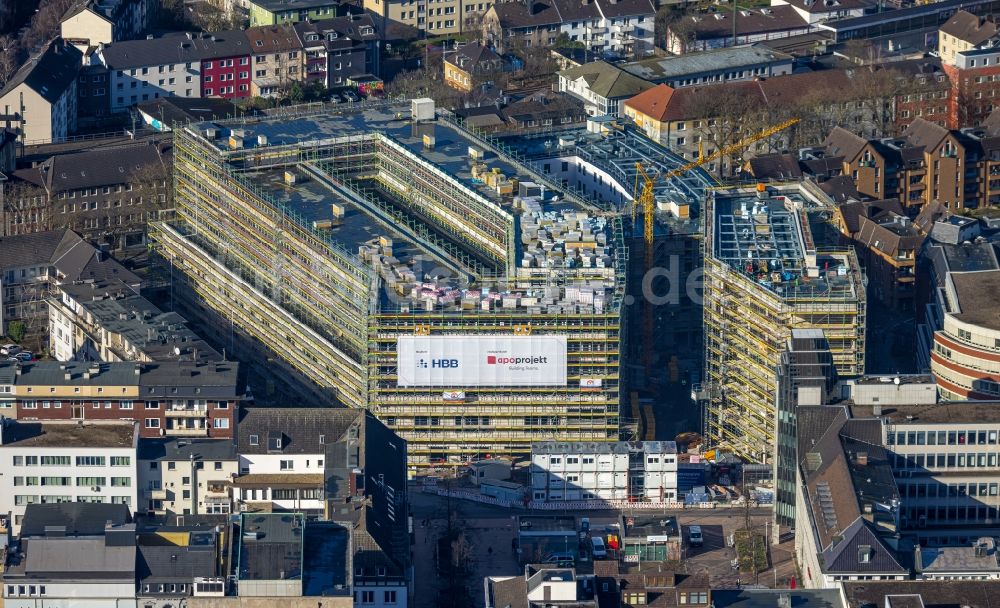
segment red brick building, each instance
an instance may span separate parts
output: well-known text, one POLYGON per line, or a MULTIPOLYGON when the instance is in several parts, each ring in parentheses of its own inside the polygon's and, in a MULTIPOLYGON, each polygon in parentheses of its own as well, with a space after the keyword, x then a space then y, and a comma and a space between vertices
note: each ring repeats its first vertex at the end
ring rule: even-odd
POLYGON ((238 384, 238 364, 233 362, 209 363, 170 362, 154 363, 37 362, 21 364, 0 362, 0 392, 14 398, 0 401, 0 414, 20 420, 39 421, 64 420, 134 420, 140 423, 140 436, 144 438, 167 436, 233 438, 237 410, 243 399, 243 391, 238 384))

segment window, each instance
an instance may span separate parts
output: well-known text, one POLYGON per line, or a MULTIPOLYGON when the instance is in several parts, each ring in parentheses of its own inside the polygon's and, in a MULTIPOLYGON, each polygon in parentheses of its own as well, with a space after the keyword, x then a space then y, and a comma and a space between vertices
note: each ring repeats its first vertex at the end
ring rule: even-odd
POLYGON ((229 428, 229 420, 225 418, 218 418, 213 420, 213 427, 219 429, 225 429, 229 428))
POLYGON ((249 437, 249 444, 252 446, 258 446, 259 444, 259 436, 252 433, 249 437))
POLYGON ((293 470, 293 460, 280 460, 280 470, 293 470))
POLYGON ((105 466, 106 461, 104 456, 76 456, 76 466, 105 466))
POLYGON ((110 464, 112 467, 121 466, 130 466, 130 456, 112 456, 110 459, 110 464))
POLYGON ((98 487, 107 485, 105 477, 76 477, 76 487, 98 487))
POLYGON ((360 600, 359 598, 360 603, 365 604, 370 604, 374 603, 374 591, 360 591, 359 594, 360 600))
POLYGON ((146 401, 145 404, 145 409, 150 410, 154 410, 159 409, 159 402, 157 401, 146 401))
POLYGON ((156 418, 145 418, 145 428, 160 428, 160 420, 156 418))
POLYGON ((71 463, 71 456, 41 456, 41 465, 46 466, 69 466, 71 463))
POLYGON ((131 479, 128 477, 111 477, 111 487, 131 487, 131 479))
POLYGON ((384 591, 384 603, 389 604, 395 604, 397 601, 397 593, 394 589, 390 591, 384 591))

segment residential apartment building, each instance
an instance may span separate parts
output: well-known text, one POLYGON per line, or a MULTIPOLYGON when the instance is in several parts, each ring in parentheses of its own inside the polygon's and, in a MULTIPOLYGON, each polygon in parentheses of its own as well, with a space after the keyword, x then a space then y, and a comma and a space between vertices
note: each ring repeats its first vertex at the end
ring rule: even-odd
POLYGON ((246 33, 242 29, 205 34, 194 40, 201 56, 201 97, 217 97, 225 99, 246 98, 250 96, 251 76, 251 58, 252 50, 246 33))
POLYGON ((641 59, 652 53, 655 15, 655 9, 649 0, 585 0, 581 2, 565 0, 553 0, 529 3, 510 0, 493 4, 482 18, 482 39, 489 42, 501 53, 521 48, 553 46, 559 35, 564 34, 570 41, 581 43, 589 51, 599 56, 606 54, 611 58, 641 59))
POLYGON ((677 480, 678 458, 676 443, 671 441, 643 441, 645 442, 591 443, 575 443, 543 442, 532 445, 530 476, 532 499, 536 501, 578 501, 595 499, 664 502, 673 502, 679 499, 677 480))
POLYGON ((85 0, 77 3, 62 19, 60 26, 61 37, 68 42, 75 45, 84 53, 87 48, 138 38, 145 32, 156 13, 157 6, 149 0, 85 0))
POLYGON ((934 333, 932 351, 930 355, 930 367, 939 385, 942 398, 951 400, 1000 398, 1000 327, 991 311, 995 298, 1000 297, 1000 270, 991 269, 967 272, 949 272, 945 278, 942 307, 942 323, 934 333))
POLYGON ((338 16, 341 3, 335 0, 246 0, 249 10, 251 27, 269 26, 296 23, 302 21, 327 19, 338 16))
POLYGON ((729 10, 686 16, 666 28, 666 48, 671 54, 680 55, 687 53, 791 37, 808 33, 817 28, 800 14, 796 7, 789 4, 772 4, 772 7, 740 9, 735 17, 729 10), (733 19, 737 22, 734 28, 733 19))
POLYGON ((582 101, 588 114, 592 116, 619 116, 621 104, 653 86, 652 84, 625 71, 618 67, 603 61, 598 61, 559 71, 559 91, 573 96, 582 101))
POLYGON ((135 510, 137 503, 137 449, 139 438, 138 423, 130 421, 96 422, 81 424, 72 421, 37 423, 4 419, 0 432, 0 512, 13 514, 13 533, 18 534, 27 505, 78 502, 89 502, 119 504, 135 510))
POLYGON ((751 462, 771 462, 775 451, 777 370, 782 352, 793 328, 824 330, 837 372, 843 376, 859 376, 864 370, 866 298, 861 271, 853 251, 819 248, 810 229, 806 207, 833 209, 829 201, 802 183, 791 186, 718 192, 708 199, 706 218, 704 309, 705 372, 702 398, 705 402, 705 434, 709 444, 723 446, 751 462))
POLYGON ((348 85, 350 79, 367 74, 372 75, 380 73, 381 68, 380 57, 381 45, 374 18, 368 14, 354 14, 332 19, 296 23, 294 28, 304 54, 305 81, 330 88, 348 85))
POLYGON ((23 322, 28 335, 42 336, 48 328, 47 316, 48 308, 47 300, 54 292, 55 287, 61 284, 87 280, 117 279, 136 289, 140 287, 140 279, 114 260, 72 231, 51 230, 42 232, 5 237, 0 258, 0 326, 6 334, 12 321, 23 322))
POLYGON ((287 90, 293 82, 303 81, 305 72, 303 46, 294 28, 289 24, 283 25, 251 27, 246 32, 252 55, 251 95, 269 98, 277 96, 287 90))
POLYGON ((792 73, 794 58, 790 55, 772 49, 763 44, 758 43, 733 47, 708 50, 695 55, 659 57, 623 64, 622 69, 640 78, 656 84, 665 84, 672 88, 703 85, 740 80, 753 80, 787 75, 792 73))
POLYGON ((14 401, 0 402, 0 413, 10 418, 25 421, 67 421, 79 422, 137 421, 141 424, 140 435, 145 438, 168 436, 230 438, 234 435, 235 412, 245 395, 238 382, 238 364, 233 362, 207 363, 180 362, 142 363, 118 363, 37 361, 23 364, 8 362, 0 363, 0 368, 12 373, 11 391, 14 401))
POLYGON ((327 490, 335 493, 329 497, 336 505, 339 497, 346 501, 359 492, 366 496, 374 492, 385 493, 379 500, 391 512, 405 502, 405 477, 400 488, 395 468, 405 460, 406 444, 371 415, 362 410, 315 408, 247 408, 241 412, 238 430, 239 475, 233 483, 239 494, 233 497, 248 509, 280 510, 319 514, 327 511, 327 490), (376 437, 379 450, 392 450, 380 456, 366 453, 366 445, 376 437), (345 457, 351 460, 360 471, 343 470, 345 457), (345 476, 335 486, 328 483, 328 475, 345 476), (384 482, 365 481, 380 474, 384 482), (390 484, 388 489, 378 483, 390 484))
POLYGON ((115 113, 122 112, 140 102, 170 96, 201 97, 201 54, 194 42, 194 35, 189 33, 185 36, 171 36, 149 40, 122 41, 103 47, 97 51, 98 61, 108 69, 108 89, 110 112, 115 113))
POLYGON ((984 48, 990 40, 1000 34, 1000 30, 993 19, 973 14, 964 10, 959 10, 945 23, 939 28, 937 50, 943 64, 948 65, 954 64, 958 54, 984 48))
POLYGON ((461 33, 480 33, 484 15, 494 4, 493 0, 364 0, 363 7, 366 12, 379 18, 379 27, 385 29, 390 22, 398 22, 432 35, 441 35, 461 33))
POLYGON ((109 70, 110 112, 121 112, 140 102, 171 96, 236 98, 249 97, 251 78, 250 56, 252 51, 246 35, 241 29, 226 32, 171 34, 157 38, 114 43, 97 50, 97 60, 109 70))
POLYGON ((129 508, 123 504, 66 503, 62 504, 32 504, 26 510, 19 543, 22 559, 10 564, 3 573, 3 601, 7 608, 30 608, 45 604, 67 605, 71 604, 85 608, 96 608, 111 605, 127 608, 136 608, 135 576, 137 563, 136 532, 129 508))
POLYGON ((168 217, 172 201, 170 178, 171 149, 167 144, 153 143, 79 151, 53 156, 32 166, 13 171, 2 185, 4 196, 3 224, 6 235, 17 235, 55 229, 67 229, 76 231, 89 241, 112 250, 134 250, 146 247, 146 226, 148 221, 168 217))
POLYGON ((684 86, 677 88, 663 84, 647 89, 623 103, 623 113, 652 139, 671 148, 683 157, 695 159, 701 150, 707 155, 715 151, 715 146, 736 142, 747 135, 747 127, 754 132, 773 125, 784 116, 802 118, 799 123, 751 146, 742 153, 724 157, 707 165, 708 171, 724 178, 733 177, 741 171, 747 159, 760 154, 819 144, 829 131, 829 121, 844 122, 864 133, 881 132, 892 126, 891 99, 875 100, 861 92, 864 88, 856 73, 843 69, 780 76, 758 80, 737 80, 698 87, 684 86), (807 104, 816 112, 810 116, 801 116, 801 104, 807 104))
POLYGON ((60 361, 151 362, 185 361, 190 362, 215 362, 224 360, 223 356, 190 329, 185 319, 176 313, 163 311, 121 281, 96 281, 92 282, 58 286, 56 294, 49 300, 49 351, 52 357, 60 361))
POLYGON ((82 65, 83 54, 73 46, 57 38, 28 59, 0 90, 0 109, 5 116, 16 116, 22 142, 46 143, 64 139, 76 131, 77 109, 77 77, 82 65))
POLYGON ((460 91, 468 92, 478 85, 503 71, 505 67, 505 62, 501 57, 490 49, 476 42, 472 42, 459 47, 451 54, 446 54, 443 61, 444 75, 445 84, 460 91))
POLYGON ((895 211, 888 211, 871 216, 863 215, 859 217, 857 232, 851 235, 865 270, 868 281, 868 293, 894 310, 914 310, 916 303, 916 259, 925 236, 909 217, 895 211))
POLYGON ((191 438, 146 438, 140 442, 138 452, 138 505, 135 510, 158 515, 190 515, 229 514, 232 510, 232 483, 239 470, 235 442, 231 439, 191 438))

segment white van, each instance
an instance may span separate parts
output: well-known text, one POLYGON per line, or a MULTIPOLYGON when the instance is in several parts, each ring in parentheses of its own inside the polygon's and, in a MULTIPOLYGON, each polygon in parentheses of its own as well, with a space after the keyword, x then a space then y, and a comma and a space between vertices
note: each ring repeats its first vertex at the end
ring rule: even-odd
POLYGON ((603 538, 597 536, 591 537, 592 551, 593 559, 599 559, 607 557, 607 552, 603 538))
POLYGON ((703 538, 701 526, 693 525, 689 527, 689 545, 692 547, 701 547, 703 544, 703 538))

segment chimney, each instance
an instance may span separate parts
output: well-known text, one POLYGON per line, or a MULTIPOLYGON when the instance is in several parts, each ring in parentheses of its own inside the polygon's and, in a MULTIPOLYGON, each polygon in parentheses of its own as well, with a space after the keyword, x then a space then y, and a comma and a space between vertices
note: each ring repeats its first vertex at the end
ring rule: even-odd
POLYGON ((914 548, 914 572, 921 575, 923 567, 921 548, 920 544, 916 544, 914 548))

